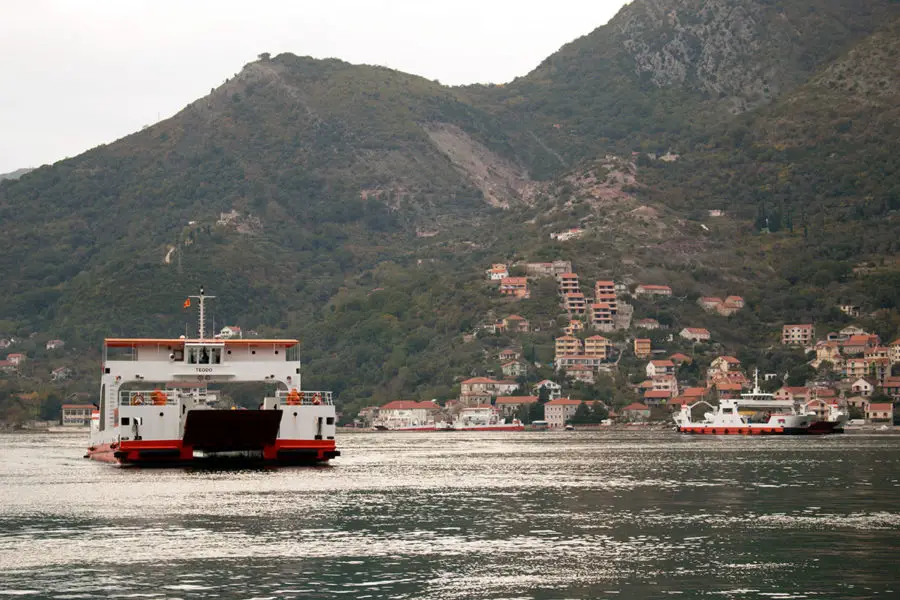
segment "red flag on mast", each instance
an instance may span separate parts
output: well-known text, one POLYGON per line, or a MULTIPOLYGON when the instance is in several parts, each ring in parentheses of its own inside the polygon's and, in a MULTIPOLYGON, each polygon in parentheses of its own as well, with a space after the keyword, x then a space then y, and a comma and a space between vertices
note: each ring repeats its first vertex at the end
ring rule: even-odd
POLYGON ((190 298, 188 298, 184 301, 183 308, 188 309, 191 305, 191 303, 190 298))

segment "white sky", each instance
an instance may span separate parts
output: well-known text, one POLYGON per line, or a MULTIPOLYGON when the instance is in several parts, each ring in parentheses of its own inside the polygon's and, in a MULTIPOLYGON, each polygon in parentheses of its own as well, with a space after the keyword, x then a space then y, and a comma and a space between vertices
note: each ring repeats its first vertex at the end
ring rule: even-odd
POLYGON ((341 58, 349 62, 382 65, 452 84, 507 81, 525 74, 562 45, 606 23, 627 2, 623 0, 456 0, 448 3, 423 0, 256 0, 4 0, 0 20, 0 173, 53 162, 119 138, 173 114, 235 73, 262 52, 341 58))

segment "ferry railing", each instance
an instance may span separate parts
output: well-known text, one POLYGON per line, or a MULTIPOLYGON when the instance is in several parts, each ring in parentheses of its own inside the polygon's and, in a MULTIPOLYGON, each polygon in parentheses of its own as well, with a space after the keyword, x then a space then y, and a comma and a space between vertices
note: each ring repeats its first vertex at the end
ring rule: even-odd
POLYGON ((276 391, 276 398, 279 405, 333 405, 333 393, 330 391, 310 391, 290 390, 276 391))
POLYGON ((176 390, 167 390, 156 389, 152 390, 128 390, 120 392, 120 406, 174 405, 177 404, 176 390))

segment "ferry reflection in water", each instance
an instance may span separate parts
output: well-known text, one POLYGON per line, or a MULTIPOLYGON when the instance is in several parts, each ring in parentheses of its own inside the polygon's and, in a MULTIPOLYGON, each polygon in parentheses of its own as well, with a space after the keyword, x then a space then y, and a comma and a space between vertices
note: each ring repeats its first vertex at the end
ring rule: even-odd
POLYGON ((900 474, 898 437, 870 435, 768 438, 685 437, 674 433, 409 433, 341 435, 343 455, 327 468, 291 468, 261 471, 120 470, 81 459, 82 436, 0 435, 0 591, 30 598, 142 597, 147 598, 659 598, 674 594, 682 598, 850 598, 899 597, 894 556, 900 544, 900 511, 896 503, 900 474))

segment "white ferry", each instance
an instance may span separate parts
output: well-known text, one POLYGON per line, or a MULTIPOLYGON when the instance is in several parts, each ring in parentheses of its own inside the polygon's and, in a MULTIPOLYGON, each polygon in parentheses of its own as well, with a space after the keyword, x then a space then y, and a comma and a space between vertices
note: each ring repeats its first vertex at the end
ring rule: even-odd
POLYGON ((331 391, 302 391, 298 339, 206 339, 204 325, 206 297, 201 289, 198 299, 200 327, 198 339, 109 338, 104 341, 99 407, 92 416, 91 439, 86 458, 123 465, 180 466, 204 459, 235 458, 257 461, 267 464, 305 464, 326 462, 340 454, 335 445, 336 415, 331 391), (209 383, 260 382, 275 385, 274 395, 262 398, 257 410, 218 408, 207 388, 209 383))
POLYGON ((720 435, 797 435, 838 433, 842 431, 843 422, 839 420, 824 420, 815 414, 807 411, 790 400, 776 400, 772 394, 763 393, 759 388, 757 375, 753 391, 746 393, 735 399, 721 399, 717 407, 703 401, 688 405, 682 405, 680 412, 675 414, 674 419, 679 432, 691 434, 720 435), (703 420, 693 421, 692 414, 694 407, 703 404, 712 410, 704 414, 703 420))
POLYGON ((524 426, 518 419, 514 419, 509 423, 498 415, 496 408, 490 405, 479 405, 479 406, 463 408, 454 421, 440 424, 438 428, 444 431, 524 431, 524 426))

